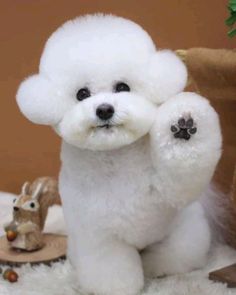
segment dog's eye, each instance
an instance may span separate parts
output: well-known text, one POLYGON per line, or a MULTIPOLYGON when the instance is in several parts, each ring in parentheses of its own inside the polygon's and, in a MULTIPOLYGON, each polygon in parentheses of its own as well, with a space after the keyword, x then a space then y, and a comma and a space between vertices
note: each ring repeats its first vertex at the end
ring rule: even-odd
POLYGON ((117 92, 129 92, 130 90, 130 88, 126 83, 120 82, 116 84, 114 88, 114 91, 117 92))
POLYGON ((77 93, 76 95, 77 99, 77 100, 81 101, 91 96, 90 90, 87 88, 81 88, 77 93))

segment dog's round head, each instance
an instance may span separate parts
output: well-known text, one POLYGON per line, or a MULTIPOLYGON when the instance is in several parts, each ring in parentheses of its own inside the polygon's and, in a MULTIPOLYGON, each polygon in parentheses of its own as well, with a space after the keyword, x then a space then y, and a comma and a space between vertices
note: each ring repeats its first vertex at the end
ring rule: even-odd
POLYGON ((158 106, 170 97, 177 93, 182 91, 185 86, 187 76, 185 66, 171 51, 157 51, 151 38, 140 26, 126 19, 109 15, 90 15, 67 22, 52 35, 46 44, 40 63, 39 74, 30 77, 23 82, 19 88, 17 95, 17 101, 21 110, 26 117, 35 123, 53 126, 57 133, 67 142, 81 148, 96 150, 106 150, 118 148, 132 143, 149 132, 155 118, 155 111, 158 106))

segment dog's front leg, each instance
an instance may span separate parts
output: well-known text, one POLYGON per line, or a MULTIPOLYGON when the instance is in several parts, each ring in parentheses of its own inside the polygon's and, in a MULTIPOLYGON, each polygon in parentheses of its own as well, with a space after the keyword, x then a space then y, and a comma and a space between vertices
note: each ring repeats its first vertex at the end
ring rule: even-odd
POLYGON ((98 295, 135 295, 142 289, 144 282, 141 259, 137 250, 133 247, 121 241, 119 241, 111 237, 103 239, 98 233, 97 236, 93 234, 90 235, 86 234, 84 235, 80 235, 80 241, 78 242, 77 261, 77 272, 80 288, 85 292, 98 295))
POLYGON ((151 147, 154 169, 154 173, 153 184, 159 192, 159 196, 163 198, 163 201, 168 202, 174 206, 183 207, 194 200, 197 199, 210 182, 216 166, 221 154, 221 134, 218 117, 216 113, 207 100, 196 94, 187 92, 177 95, 170 99, 158 108, 154 125, 150 133, 151 147))

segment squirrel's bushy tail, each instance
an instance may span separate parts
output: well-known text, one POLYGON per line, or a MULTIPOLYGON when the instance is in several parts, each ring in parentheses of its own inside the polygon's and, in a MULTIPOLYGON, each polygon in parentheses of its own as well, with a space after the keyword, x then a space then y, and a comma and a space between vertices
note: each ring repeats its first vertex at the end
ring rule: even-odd
POLYGON ((39 196, 38 200, 40 204, 40 226, 41 230, 43 230, 48 212, 48 208, 56 204, 61 204, 60 197, 58 190, 58 182, 55 178, 49 177, 43 177, 35 180, 32 184, 30 188, 30 193, 32 194, 40 184, 42 184, 42 188, 40 192, 40 196, 39 196))

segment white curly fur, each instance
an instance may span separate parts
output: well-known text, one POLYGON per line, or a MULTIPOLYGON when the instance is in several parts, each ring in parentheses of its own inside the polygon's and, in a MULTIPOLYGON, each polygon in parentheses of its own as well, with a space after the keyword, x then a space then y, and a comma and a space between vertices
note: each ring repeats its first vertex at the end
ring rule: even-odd
POLYGON ((61 157, 60 190, 69 237, 69 246, 68 255, 77 270, 77 276, 81 288, 87 292, 103 295, 136 295, 143 287, 144 275, 151 276, 186 272, 204 265, 210 245, 211 237, 207 221, 198 199, 208 186, 221 153, 221 134, 217 115, 207 100, 193 93, 181 93, 185 87, 187 75, 185 66, 170 50, 157 51, 150 37, 140 26, 122 18, 109 15, 95 15, 82 17, 66 23, 49 38, 41 59, 39 73, 23 82, 18 90, 17 99, 21 111, 33 122, 52 126, 63 139, 61 157), (170 130, 171 125, 176 123, 180 117, 192 117, 197 127, 197 133, 191 136, 190 140, 175 138, 170 130), (112 105, 115 111, 113 117, 106 122, 111 128, 99 128, 104 123, 96 115, 97 107, 104 103, 112 105), (77 101, 76 96, 77 91, 85 86, 91 90, 91 96, 82 101, 77 101), (129 85, 131 92, 114 93, 114 85, 118 82, 124 82, 129 85))

